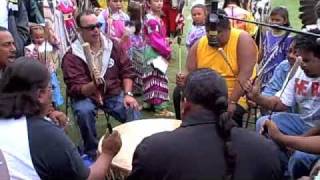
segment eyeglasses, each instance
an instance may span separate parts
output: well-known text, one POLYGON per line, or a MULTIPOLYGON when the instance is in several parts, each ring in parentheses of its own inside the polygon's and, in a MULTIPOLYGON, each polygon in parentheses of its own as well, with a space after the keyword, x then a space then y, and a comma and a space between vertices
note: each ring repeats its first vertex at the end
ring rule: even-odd
POLYGON ((80 28, 92 31, 96 28, 101 28, 102 27, 102 23, 96 23, 98 24, 94 24, 83 27, 80 27, 80 28))

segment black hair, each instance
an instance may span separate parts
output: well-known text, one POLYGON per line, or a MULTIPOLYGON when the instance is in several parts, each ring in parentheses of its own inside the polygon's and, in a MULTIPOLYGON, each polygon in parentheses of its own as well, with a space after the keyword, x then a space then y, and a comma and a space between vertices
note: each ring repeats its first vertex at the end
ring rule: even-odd
MULTIPOLYGON (((228 15, 226 13, 223 9, 218 9, 217 11, 219 22, 217 23, 217 27, 219 27, 223 29, 230 29, 230 23, 229 19, 228 19, 225 17, 223 17, 228 15), (224 15, 225 16, 218 16, 220 15, 224 15)), ((206 19, 206 28, 207 26, 207 29, 210 24, 209 19, 210 13, 209 11, 206 19)))
MULTIPOLYGON (((296 43, 295 47, 297 48, 295 49, 300 49, 308 51, 313 52, 316 57, 320 58, 320 53, 319 48, 320 50, 320 44, 318 43, 317 42, 319 38, 314 36, 301 34, 298 34, 295 38, 296 43)), ((310 30, 309 32, 317 34, 320 34, 320 30, 318 29, 312 29, 314 30, 310 30)))
POLYGON ((40 103, 37 98, 38 90, 47 87, 50 78, 49 73, 46 67, 38 61, 32 58, 20 57, 14 62, 8 65, 3 74, 1 79, 0 86, 0 118, 19 118, 22 116, 26 116, 28 117, 33 116, 40 115, 42 108, 40 103))
POLYGON ((76 23, 78 27, 82 27, 81 22, 82 15, 83 16, 85 16, 93 14, 95 15, 94 11, 90 10, 86 10, 81 12, 76 16, 76 23))
POLYGON ((226 83, 224 79, 214 71, 205 67, 204 69, 199 69, 192 72, 187 76, 186 83, 184 91, 184 95, 189 102, 199 105, 208 110, 214 113, 219 119, 216 125, 216 129, 219 136, 223 140, 224 148, 223 146, 225 160, 226 164, 226 169, 224 177, 225 180, 233 179, 233 175, 235 170, 236 162, 236 155, 232 148, 231 135, 231 129, 237 125, 231 118, 231 114, 227 112, 228 104, 228 93, 226 83))
POLYGON ((202 11, 206 12, 204 13, 207 14, 207 9, 206 5, 200 4, 196 4, 192 6, 191 11, 196 8, 200 8, 204 10, 202 11))
POLYGON ((237 6, 241 7, 241 5, 240 0, 225 0, 223 5, 223 9, 227 7, 227 5, 229 5, 231 3, 236 3, 237 6))
POLYGON ((130 1, 129 5, 128 6, 128 15, 130 16, 130 20, 131 24, 135 27, 135 34, 138 35, 141 31, 143 24, 143 18, 146 12, 145 9, 145 5, 143 5, 143 2, 139 1, 135 0, 137 1, 130 1))
POLYGON ((281 7, 276 7, 271 10, 270 15, 271 16, 278 15, 284 18, 287 22, 287 23, 283 25, 288 27, 290 26, 289 13, 287 8, 283 7, 279 6, 281 7))
POLYGON ((0 32, 7 32, 5 31, 9 32, 9 30, 7 28, 0 26, 0 32))

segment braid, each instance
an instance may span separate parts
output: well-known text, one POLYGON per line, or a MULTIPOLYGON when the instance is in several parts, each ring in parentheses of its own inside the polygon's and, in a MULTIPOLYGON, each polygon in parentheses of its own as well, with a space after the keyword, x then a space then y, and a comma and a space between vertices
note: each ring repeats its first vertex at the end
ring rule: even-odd
POLYGON ((227 98, 222 96, 217 99, 214 108, 215 106, 215 113, 219 115, 219 119, 216 125, 216 129, 218 134, 223 141, 223 145, 224 157, 226 164, 226 170, 223 179, 226 180, 232 180, 233 178, 234 173, 236 165, 236 153, 233 151, 231 137, 231 132, 232 128, 236 126, 236 123, 231 119, 232 115, 231 113, 227 112, 226 111, 228 105, 227 104, 227 98))
POLYGON ((217 124, 216 123, 216 128, 219 136, 222 138, 223 142, 224 158, 225 158, 226 166, 226 170, 223 179, 226 180, 232 180, 233 178, 234 173, 236 164, 236 154, 233 150, 232 148, 231 135, 231 129, 237 125, 232 121, 230 117, 231 117, 230 113, 226 112, 224 112, 219 116, 219 120, 217 124))
POLYGON ((184 95, 187 101, 200 105, 204 108, 214 113, 219 118, 216 124, 216 128, 218 136, 223 140, 223 147, 224 157, 226 164, 226 170, 224 174, 224 180, 232 180, 234 173, 236 165, 236 155, 232 148, 231 133, 232 128, 236 126, 236 124, 231 118, 231 114, 227 112, 228 104, 228 97, 227 88, 225 80, 214 71, 210 69, 205 68, 203 69, 198 69, 190 73, 187 78, 186 83, 184 90, 184 95))

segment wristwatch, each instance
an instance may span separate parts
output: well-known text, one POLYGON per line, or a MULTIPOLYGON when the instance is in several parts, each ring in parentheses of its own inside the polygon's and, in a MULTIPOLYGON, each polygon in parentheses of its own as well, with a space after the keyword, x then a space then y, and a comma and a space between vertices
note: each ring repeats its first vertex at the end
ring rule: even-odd
POLYGON ((133 97, 134 96, 132 92, 130 91, 129 91, 125 93, 125 95, 133 97))

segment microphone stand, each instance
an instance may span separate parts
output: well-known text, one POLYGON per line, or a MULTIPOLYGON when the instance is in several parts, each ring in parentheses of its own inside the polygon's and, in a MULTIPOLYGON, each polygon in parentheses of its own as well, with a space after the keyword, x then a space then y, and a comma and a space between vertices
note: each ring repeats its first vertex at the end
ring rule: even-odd
POLYGON ((276 29, 283 30, 288 32, 292 32, 294 33, 306 35, 313 36, 319 38, 320 38, 320 34, 318 34, 310 32, 297 30, 289 27, 279 25, 271 24, 260 22, 253 21, 241 19, 224 15, 222 14, 216 14, 220 17, 226 18, 228 19, 240 21, 250 23, 267 27, 270 27, 276 29))

